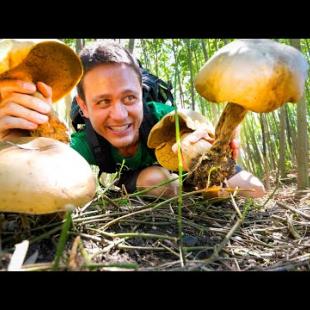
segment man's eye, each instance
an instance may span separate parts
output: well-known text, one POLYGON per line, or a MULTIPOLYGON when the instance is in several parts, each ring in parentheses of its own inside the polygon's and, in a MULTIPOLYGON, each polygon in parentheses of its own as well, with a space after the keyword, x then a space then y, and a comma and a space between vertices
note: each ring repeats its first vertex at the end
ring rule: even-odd
POLYGON ((97 105, 103 106, 106 106, 110 104, 111 100, 109 99, 103 99, 99 101, 98 100, 97 105))
POLYGON ((130 104, 135 102, 136 100, 136 96, 130 95, 128 97, 127 95, 124 99, 124 103, 126 104, 130 104))

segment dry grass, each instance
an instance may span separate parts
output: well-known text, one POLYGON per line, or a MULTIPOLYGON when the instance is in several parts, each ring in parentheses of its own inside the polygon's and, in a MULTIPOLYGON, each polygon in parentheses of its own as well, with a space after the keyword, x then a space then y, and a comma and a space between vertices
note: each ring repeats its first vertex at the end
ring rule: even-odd
MULTIPOLYGON (((310 192, 305 192, 301 198, 294 197, 294 187, 283 186, 271 197, 253 201, 238 198, 221 201, 206 201, 196 194, 186 194, 183 198, 182 220, 183 230, 183 242, 185 257, 185 266, 181 267, 177 222, 177 197, 169 200, 153 199, 134 195, 118 197, 113 193, 101 193, 93 203, 81 210, 75 210, 72 216, 73 221, 58 270, 109 270, 168 271, 191 270, 218 271, 247 271, 310 270, 310 233, 308 229, 310 225, 310 192)), ((0 270, 6 270, 14 252, 14 245, 24 240, 30 240, 26 258, 21 270, 52 270, 52 264, 55 258, 56 249, 63 223, 62 219, 59 215, 45 216, 24 216, 13 214, 1 214, 0 270)))

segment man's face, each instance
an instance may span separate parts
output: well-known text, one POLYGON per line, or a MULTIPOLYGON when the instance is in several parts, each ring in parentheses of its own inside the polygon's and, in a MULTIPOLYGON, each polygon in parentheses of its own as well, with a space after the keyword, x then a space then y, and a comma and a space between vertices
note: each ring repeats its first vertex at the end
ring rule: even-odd
POLYGON ((124 64, 103 64, 89 71, 85 76, 83 82, 83 88, 85 96, 85 103, 79 96, 77 100, 85 116, 89 118, 95 131, 103 137, 116 148, 120 149, 134 146, 138 140, 139 136, 139 128, 143 119, 142 90, 136 72, 130 67, 124 64))

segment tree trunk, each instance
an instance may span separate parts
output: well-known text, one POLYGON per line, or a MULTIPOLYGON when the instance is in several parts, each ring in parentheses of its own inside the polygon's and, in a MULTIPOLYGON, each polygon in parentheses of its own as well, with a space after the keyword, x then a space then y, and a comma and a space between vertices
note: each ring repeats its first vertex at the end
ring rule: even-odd
POLYGON ((190 73, 190 82, 191 100, 191 109, 194 110, 195 110, 195 94, 194 87, 193 74, 192 57, 192 53, 190 43, 190 39, 185 39, 185 41, 187 48, 187 53, 188 59, 187 57, 188 63, 188 65, 190 73))
POLYGON ((296 133, 295 128, 291 125, 290 121, 288 105, 285 105, 286 115, 286 119, 287 133, 288 139, 287 143, 288 143, 291 155, 291 159, 293 163, 294 166, 297 166, 296 159, 296 152, 295 154, 296 146, 296 133))
POLYGON ((203 53, 205 62, 207 61, 209 57, 208 58, 207 48, 206 50, 206 45, 203 39, 200 40, 201 44, 203 53))
POLYGON ((85 45, 85 40, 83 39, 76 39, 75 46, 76 53, 79 54, 81 50, 82 50, 85 45))
POLYGON ((175 103, 181 105, 181 108, 184 108, 184 103, 182 87, 180 79, 180 75, 178 57, 178 53, 176 50, 176 46, 173 38, 172 40, 172 48, 174 57, 175 67, 174 86, 174 93, 175 103), (177 81, 178 83, 180 96, 180 100, 176 100, 177 90, 177 81))
POLYGON ((128 49, 131 54, 133 54, 135 42, 135 39, 129 39, 128 45, 128 49))
POLYGON ((269 190, 270 188, 270 172, 268 160, 266 136, 266 121, 265 116, 264 114, 260 114, 260 119, 262 134, 263 155, 264 167, 264 176, 265 174, 264 180, 264 184, 266 188, 266 190, 269 190))
POLYGON ((153 39, 153 43, 152 45, 155 57, 155 72, 156 76, 159 76, 159 72, 158 59, 158 55, 157 40, 155 39, 153 39))
POLYGON ((286 154, 286 111, 285 106, 284 106, 280 108, 280 127, 279 146, 279 169, 281 179, 286 177, 286 164, 285 166, 286 154))
POLYGON ((140 40, 143 53, 144 60, 145 66, 146 69, 150 69, 150 65, 149 60, 147 56, 146 44, 144 39, 142 39, 140 40))
MULTIPOLYGON (((306 190, 309 186, 309 178, 308 174, 309 162, 309 154, 308 139, 307 116, 307 103, 304 96, 297 105, 297 139, 296 148, 297 170, 297 190, 306 190)), ((301 51, 300 39, 290 39, 291 45, 301 51)))

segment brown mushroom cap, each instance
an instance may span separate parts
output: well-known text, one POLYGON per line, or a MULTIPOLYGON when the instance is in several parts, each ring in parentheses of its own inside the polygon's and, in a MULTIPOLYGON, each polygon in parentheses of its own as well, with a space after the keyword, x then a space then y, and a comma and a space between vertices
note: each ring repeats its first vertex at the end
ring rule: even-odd
MULTIPOLYGON (((149 135, 147 144, 149 148, 155 148, 155 155, 160 165, 170 170, 177 171, 178 169, 178 157, 172 150, 172 145, 176 142, 175 119, 175 110, 166 115, 156 124, 152 128, 149 135)), ((187 140, 188 133, 192 132, 200 128, 206 128, 207 132, 212 136, 214 136, 214 130, 212 124, 203 116, 199 112, 183 109, 178 110, 181 138, 184 143, 183 144, 182 153, 184 162, 187 168, 191 159, 207 150, 211 146, 206 140, 200 140, 199 143, 193 144, 188 143, 187 140)))
POLYGON ((52 87, 53 93, 52 99, 54 103, 70 92, 79 81, 82 76, 83 71, 81 62, 79 58, 72 49, 60 41, 56 40, 25 40, 5 39, 0 41, 0 80, 7 79, 19 79, 36 83, 36 82, 41 81, 52 87))
POLYGON ((91 201, 95 194, 96 188, 95 178, 89 165, 83 157, 67 145, 56 140, 42 137, 34 138, 24 137, 9 141, 0 142, 0 212, 14 212, 32 214, 44 214, 62 211, 65 211, 68 203, 80 208, 90 201, 91 201))
POLYGON ((286 45, 267 39, 246 39, 242 40, 236 40, 228 44, 216 52, 206 63, 198 74, 195 80, 195 87, 199 94, 208 100, 214 102, 230 102, 238 104, 242 106, 246 109, 255 112, 269 112, 274 110, 287 102, 297 102, 303 94, 305 81, 307 76, 308 64, 303 54, 293 47, 286 45))

